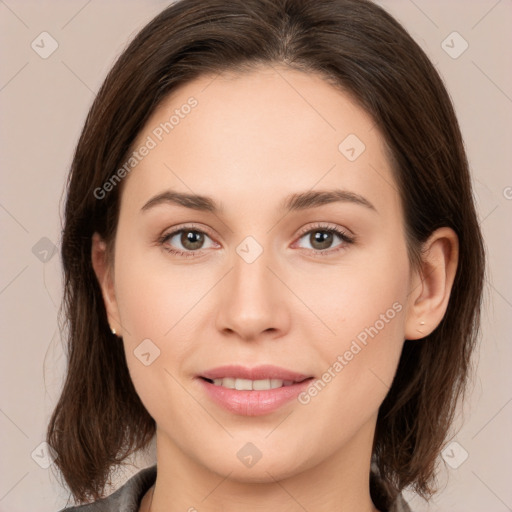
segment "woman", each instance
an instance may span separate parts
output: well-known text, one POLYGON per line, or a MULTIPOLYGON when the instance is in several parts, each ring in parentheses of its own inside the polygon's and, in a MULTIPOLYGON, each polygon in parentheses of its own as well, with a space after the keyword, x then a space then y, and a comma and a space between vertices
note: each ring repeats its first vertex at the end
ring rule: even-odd
POLYGON ((69 365, 62 394, 49 424, 47 441, 57 454, 56 463, 81 510, 165 511, 184 510, 301 510, 410 511, 400 492, 408 486, 426 499, 434 493, 434 465, 448 435, 457 401, 463 394, 478 328, 485 255, 472 197, 469 172, 458 123, 443 83, 425 54, 398 23, 377 5, 365 0, 212 0, 182 0, 168 7, 139 33, 115 64, 94 101, 76 150, 69 179, 62 250, 65 278, 64 310, 69 328, 69 365), (127 456, 147 446, 156 434, 157 464, 138 473, 110 497, 101 499, 110 474, 127 456))

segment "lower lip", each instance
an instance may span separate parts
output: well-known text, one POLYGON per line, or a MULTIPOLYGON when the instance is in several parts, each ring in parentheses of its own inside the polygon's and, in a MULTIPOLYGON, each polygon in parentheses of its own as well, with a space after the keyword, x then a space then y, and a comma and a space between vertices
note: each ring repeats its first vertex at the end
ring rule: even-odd
POLYGON ((310 383, 313 378, 309 378, 302 382, 278 388, 266 390, 241 390, 231 389, 216 385, 207 381, 202 378, 198 378, 210 398, 225 409, 233 413, 246 416, 258 416, 268 414, 275 411, 298 396, 310 383))

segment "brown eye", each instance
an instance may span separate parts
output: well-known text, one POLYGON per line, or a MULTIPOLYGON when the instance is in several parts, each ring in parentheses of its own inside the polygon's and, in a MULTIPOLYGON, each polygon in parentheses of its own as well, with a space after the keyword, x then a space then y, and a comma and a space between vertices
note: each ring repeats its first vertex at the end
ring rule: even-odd
POLYGON ((191 257, 196 256, 196 252, 200 252, 204 249, 211 248, 217 245, 213 241, 210 236, 201 230, 190 227, 191 228, 185 228, 177 229, 164 235, 159 239, 159 243, 169 252, 176 255, 191 257))
POLYGON ((303 233, 299 240, 306 239, 311 247, 306 247, 315 253, 322 254, 331 254, 343 249, 344 249, 355 241, 354 237, 350 236, 340 229, 335 227, 329 227, 319 226, 303 233), (333 247, 335 237, 342 241, 333 247))
POLYGON ((313 248, 317 250, 324 250, 330 248, 333 241, 333 233, 328 231, 320 230, 317 230, 310 232, 310 236, 309 240, 313 248))
POLYGON ((200 249, 204 241, 204 234, 198 231, 192 230, 182 230, 181 233, 180 242, 184 248, 191 251, 200 249))

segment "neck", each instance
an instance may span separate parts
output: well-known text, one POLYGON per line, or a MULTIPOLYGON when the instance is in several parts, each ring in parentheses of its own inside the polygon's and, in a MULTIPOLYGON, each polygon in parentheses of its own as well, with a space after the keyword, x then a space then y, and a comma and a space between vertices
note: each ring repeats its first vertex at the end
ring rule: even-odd
POLYGON ((289 475, 281 474, 270 466, 261 472, 259 477, 251 481, 233 477, 233 469, 220 473, 211 470, 185 454, 164 432, 157 430, 157 478, 155 484, 146 494, 140 508, 140 512, 198 512, 212 512, 220 510, 234 512, 242 509, 248 512, 259 512, 278 509, 282 512, 302 512, 306 510, 322 510, 328 512, 350 511, 355 512, 378 512, 371 500, 369 492, 369 479, 371 450, 375 423, 360 430, 351 443, 317 464, 289 475))

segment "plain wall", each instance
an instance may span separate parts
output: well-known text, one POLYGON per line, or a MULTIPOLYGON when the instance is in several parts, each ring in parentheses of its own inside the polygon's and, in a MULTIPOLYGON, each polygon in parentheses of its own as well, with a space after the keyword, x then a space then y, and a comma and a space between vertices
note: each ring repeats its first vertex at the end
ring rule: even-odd
MULTIPOLYGON (((2 230, 0 287, 1 328, 0 389, 0 512, 54 512, 65 506, 68 492, 60 486, 51 470, 39 466, 45 455, 38 446, 43 442, 48 419, 57 400, 64 373, 65 360, 57 322, 57 312, 61 299, 61 271, 59 251, 64 185, 76 143, 90 105, 110 66, 138 30, 169 3, 162 1, 63 1, 8 0, 0 2, 0 170, 0 219, 2 230), (45 59, 31 47, 32 41, 40 42, 42 32, 48 32, 59 47, 45 59)), ((512 490, 510 485, 512 413, 511 340, 512 317, 511 224, 512 200, 512 66, 512 2, 508 0, 380 0, 380 4, 399 19, 428 54, 445 80, 458 114, 469 157, 478 209, 486 242, 489 263, 480 347, 475 358, 476 370, 469 396, 459 420, 460 428, 447 452, 459 462, 466 451, 468 458, 456 468, 442 465, 439 479, 442 489, 429 506, 411 493, 405 493, 414 511, 500 512, 512 509, 512 490), (458 58, 452 58, 465 47, 464 39, 469 46, 458 58)), ((154 462, 154 452, 116 475, 115 486, 124 482, 131 474, 154 462)), ((50 38, 39 44, 39 52, 51 50, 50 38)))

